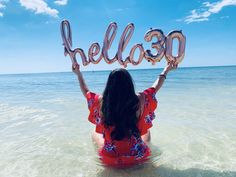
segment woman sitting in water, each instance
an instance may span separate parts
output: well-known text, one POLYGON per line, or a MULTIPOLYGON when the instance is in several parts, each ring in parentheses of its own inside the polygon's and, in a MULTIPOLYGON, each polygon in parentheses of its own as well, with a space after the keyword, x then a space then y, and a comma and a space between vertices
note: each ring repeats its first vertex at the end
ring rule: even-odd
POLYGON ((149 148, 147 145, 150 141, 151 137, 149 129, 152 127, 152 122, 155 117, 154 112, 157 106, 157 101, 155 97, 156 92, 160 89, 163 84, 167 74, 169 71, 177 67, 174 62, 170 62, 165 68, 151 87, 137 94, 135 92, 133 81, 131 76, 127 70, 123 69, 115 69, 110 73, 103 95, 99 95, 90 91, 86 85, 78 64, 74 64, 72 67, 73 71, 77 75, 83 95, 87 98, 88 106, 90 113, 88 119, 91 122, 96 125, 95 131, 93 132, 92 137, 94 143, 98 146, 100 158, 105 165, 116 166, 116 167, 133 165, 147 160, 151 153, 149 148))

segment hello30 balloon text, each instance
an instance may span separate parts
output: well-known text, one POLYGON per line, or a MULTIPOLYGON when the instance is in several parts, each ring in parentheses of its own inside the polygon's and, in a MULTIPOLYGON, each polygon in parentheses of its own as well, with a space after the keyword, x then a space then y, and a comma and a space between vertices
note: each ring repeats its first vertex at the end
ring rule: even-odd
POLYGON ((82 60, 82 64, 85 66, 91 63, 95 64, 99 63, 103 58, 106 63, 110 64, 118 61, 121 66, 126 67, 130 63, 134 65, 137 65, 142 62, 143 59, 145 59, 153 64, 160 62, 164 55, 167 61, 175 61, 178 65, 183 59, 185 54, 185 50, 186 38, 182 33, 182 31, 175 30, 170 32, 166 37, 161 29, 151 29, 146 32, 143 39, 147 42, 152 42, 155 37, 157 41, 151 43, 151 47, 157 51, 153 54, 151 50, 145 50, 142 44, 135 44, 131 49, 128 56, 124 58, 122 54, 130 40, 134 32, 134 24, 130 23, 126 26, 120 38, 116 55, 112 58, 109 57, 108 52, 116 35, 117 31, 117 25, 114 21, 109 25, 107 29, 104 37, 102 49, 97 42, 91 44, 88 51, 88 56, 86 56, 83 49, 79 48, 72 49, 72 33, 69 21, 63 20, 61 23, 61 34, 63 42, 64 48, 64 54, 70 56, 72 63, 77 63, 76 55, 79 54, 82 60), (178 40, 178 52, 177 56, 173 56, 172 51, 174 38, 178 40), (139 49, 139 55, 137 59, 134 58, 135 51, 139 49))

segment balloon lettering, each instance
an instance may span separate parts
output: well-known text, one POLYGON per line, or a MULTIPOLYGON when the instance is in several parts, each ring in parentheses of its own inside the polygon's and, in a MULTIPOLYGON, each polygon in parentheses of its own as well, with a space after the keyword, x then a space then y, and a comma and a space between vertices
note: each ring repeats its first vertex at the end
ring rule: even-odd
POLYGON ((153 55, 150 50, 146 50, 145 53, 145 57, 147 60, 152 62, 152 64, 155 64, 156 62, 160 62, 164 55, 165 50, 164 46, 165 42, 165 37, 163 32, 161 31, 163 30, 155 29, 151 29, 145 34, 144 38, 147 42, 151 41, 153 37, 155 37, 157 38, 157 42, 152 43, 152 48, 156 49, 157 53, 153 55))
POLYGON ((104 38, 102 50, 98 43, 94 43, 89 47, 88 54, 88 59, 86 56, 82 48, 77 48, 72 51, 72 34, 69 21, 63 20, 61 23, 61 34, 63 42, 64 48, 64 54, 65 56, 69 55, 71 59, 72 63, 77 63, 76 54, 79 54, 82 60, 82 64, 85 66, 91 63, 96 64, 100 62, 103 57, 106 63, 110 64, 116 61, 125 68, 129 62, 130 64, 136 65, 140 64, 144 58, 153 64, 160 61, 165 55, 167 62, 172 61, 179 63, 183 60, 185 52, 186 39, 182 32, 183 31, 174 31, 170 32, 166 37, 161 29, 151 29, 145 34, 144 38, 146 42, 149 42, 156 38, 156 42, 152 42, 151 47, 157 51, 153 54, 151 50, 144 50, 143 45, 141 44, 135 44, 131 49, 128 56, 123 59, 122 54, 127 46, 134 32, 134 24, 131 23, 127 25, 122 34, 118 45, 118 49, 116 54, 113 58, 109 58, 108 52, 116 35, 117 31, 117 24, 114 22, 109 25, 106 31, 104 38), (173 39, 178 39, 178 52, 177 56, 173 56, 172 53, 173 39), (134 58, 134 54, 137 49, 139 49, 139 55, 135 62, 134 58), (96 57, 97 59, 93 58, 99 54, 100 52, 100 56, 96 57))

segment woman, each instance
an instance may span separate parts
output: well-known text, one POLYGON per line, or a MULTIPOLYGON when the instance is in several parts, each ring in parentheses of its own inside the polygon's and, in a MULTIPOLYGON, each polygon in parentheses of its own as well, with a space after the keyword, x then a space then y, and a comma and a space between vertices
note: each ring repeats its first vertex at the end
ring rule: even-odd
POLYGON ((152 86, 140 93, 136 94, 132 78, 128 71, 124 69, 115 69, 109 75, 103 95, 96 94, 90 91, 86 85, 77 63, 72 66, 73 72, 77 75, 83 95, 87 98, 88 106, 90 113, 88 119, 91 122, 96 125, 96 127, 92 135, 93 142, 98 146, 100 158, 104 164, 112 166, 120 167, 133 165, 147 160, 151 153, 149 147, 147 146, 150 141, 151 137, 149 129, 152 127, 152 121, 155 116, 154 111, 157 106, 157 101, 155 97, 156 92, 161 88, 168 72, 178 67, 171 61, 164 69, 152 86))

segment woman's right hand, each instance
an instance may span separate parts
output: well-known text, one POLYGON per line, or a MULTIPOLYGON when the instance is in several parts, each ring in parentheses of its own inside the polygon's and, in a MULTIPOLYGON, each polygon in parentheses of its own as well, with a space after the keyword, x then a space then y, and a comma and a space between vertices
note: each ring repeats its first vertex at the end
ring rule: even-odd
POLYGON ((77 63, 73 63, 72 66, 72 70, 77 76, 80 72, 80 65, 77 63))
POLYGON ((179 65, 174 62, 176 61, 170 61, 170 63, 169 61, 167 65, 164 69, 164 71, 166 74, 170 71, 177 68, 178 66, 179 65))

